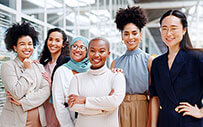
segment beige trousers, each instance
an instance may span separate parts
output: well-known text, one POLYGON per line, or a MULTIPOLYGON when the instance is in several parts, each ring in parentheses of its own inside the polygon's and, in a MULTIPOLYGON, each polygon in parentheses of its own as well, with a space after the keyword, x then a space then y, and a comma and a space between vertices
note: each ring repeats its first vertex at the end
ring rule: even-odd
POLYGON ((120 127, 147 127, 148 115, 148 104, 147 97, 144 95, 129 95, 127 94, 124 99, 124 100, 120 106, 119 107, 119 121, 120 127))

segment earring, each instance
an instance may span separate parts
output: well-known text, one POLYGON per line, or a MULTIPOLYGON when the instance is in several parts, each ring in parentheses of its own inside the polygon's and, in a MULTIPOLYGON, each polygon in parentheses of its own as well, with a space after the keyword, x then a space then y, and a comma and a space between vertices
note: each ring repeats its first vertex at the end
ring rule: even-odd
POLYGON ((124 42, 125 41, 121 40, 121 43, 124 44, 124 42))

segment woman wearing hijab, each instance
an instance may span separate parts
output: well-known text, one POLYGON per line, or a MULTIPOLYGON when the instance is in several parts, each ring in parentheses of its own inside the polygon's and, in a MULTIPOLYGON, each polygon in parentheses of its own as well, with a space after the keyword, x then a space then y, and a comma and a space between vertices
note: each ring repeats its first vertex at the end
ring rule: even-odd
POLYGON ((59 122, 61 127, 74 127, 75 112, 70 112, 69 108, 67 107, 65 102, 67 102, 69 88, 70 82, 73 76, 78 73, 85 72, 89 69, 89 61, 87 57, 88 51, 87 53, 88 47, 88 40, 84 38, 80 37, 77 37, 71 41, 70 46, 70 59, 69 61, 58 68, 57 68, 53 78, 52 91, 54 108, 59 122))

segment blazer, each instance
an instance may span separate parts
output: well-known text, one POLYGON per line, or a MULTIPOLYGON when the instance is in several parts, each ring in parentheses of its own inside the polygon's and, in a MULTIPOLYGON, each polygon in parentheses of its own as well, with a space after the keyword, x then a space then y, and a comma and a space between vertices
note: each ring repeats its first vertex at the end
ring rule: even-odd
POLYGON ((37 107, 39 112, 41 125, 46 127, 46 120, 43 105, 42 105, 50 95, 50 87, 48 81, 43 78, 42 73, 42 72, 46 72, 44 68, 41 64, 35 63, 32 64, 32 69, 25 69, 23 68, 23 64, 19 59, 17 56, 14 60, 11 60, 6 62, 2 64, 1 69, 1 75, 2 81, 5 87, 5 90, 9 91, 12 96, 19 100, 22 105, 18 106, 12 103, 10 103, 8 99, 7 99, 2 111, 0 118, 0 127, 25 127, 27 118, 27 111, 37 107))
POLYGON ((151 71, 151 81, 150 92, 151 96, 158 96, 160 100, 160 109, 158 119, 158 127, 203 127, 203 119, 197 119, 193 117, 189 116, 183 116, 175 111, 175 109, 179 104, 181 102, 187 102, 193 105, 197 104, 200 109, 203 105, 202 103, 203 91, 203 52, 192 50, 194 51, 185 51, 181 49, 178 53, 174 61, 170 70, 168 66, 168 52, 158 57, 153 61, 151 71))

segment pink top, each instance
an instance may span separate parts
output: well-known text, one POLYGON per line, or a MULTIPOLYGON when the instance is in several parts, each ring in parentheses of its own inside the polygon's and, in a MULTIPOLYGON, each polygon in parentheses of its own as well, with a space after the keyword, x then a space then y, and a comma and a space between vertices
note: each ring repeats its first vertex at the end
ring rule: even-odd
MULTIPOLYGON (((47 99, 44 104, 46 119, 47 123, 47 127, 60 127, 59 123, 57 119, 56 114, 54 109, 53 104, 49 103, 49 99, 47 99)), ((52 75, 53 70, 56 65, 56 61, 55 63, 50 63, 49 61, 49 63, 45 65, 45 69, 49 77, 53 76, 52 75)))

